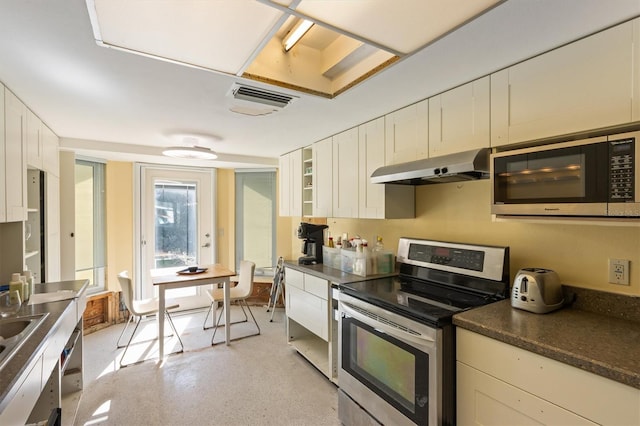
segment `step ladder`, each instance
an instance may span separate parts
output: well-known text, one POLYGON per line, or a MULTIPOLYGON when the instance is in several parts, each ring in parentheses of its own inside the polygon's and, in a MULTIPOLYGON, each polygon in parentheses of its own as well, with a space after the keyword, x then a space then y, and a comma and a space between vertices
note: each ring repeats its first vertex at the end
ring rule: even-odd
POLYGON ((269 302, 267 306, 267 313, 271 308, 271 313, 270 322, 273 322, 273 316, 275 312, 276 305, 279 299, 282 298, 283 306, 285 302, 283 290, 284 290, 284 261, 283 257, 279 257, 276 266, 273 280, 270 292, 269 302))

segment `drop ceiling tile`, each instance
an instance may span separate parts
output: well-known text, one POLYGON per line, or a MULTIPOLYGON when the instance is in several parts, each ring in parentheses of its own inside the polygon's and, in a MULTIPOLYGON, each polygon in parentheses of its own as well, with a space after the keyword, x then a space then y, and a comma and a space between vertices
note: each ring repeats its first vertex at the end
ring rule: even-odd
POLYGON ((190 0, 169 0, 159 1, 137 0, 89 0, 94 2, 99 29, 99 36, 105 44, 231 74, 237 74, 244 64, 282 16, 282 12, 253 0, 216 0, 212 1, 190 0))
MULTIPOLYGON (((404 54, 412 53, 503 0, 353 0, 349 1, 339 0, 302 0, 295 10, 300 13, 391 49, 404 54)), ((289 2, 275 0, 274 3, 280 4, 289 2)))

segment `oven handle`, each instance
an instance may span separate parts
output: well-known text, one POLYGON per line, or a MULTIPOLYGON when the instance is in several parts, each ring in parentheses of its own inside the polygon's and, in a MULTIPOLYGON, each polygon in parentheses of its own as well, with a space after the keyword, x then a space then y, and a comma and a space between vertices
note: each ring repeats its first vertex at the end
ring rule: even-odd
POLYGON ((340 308, 343 310, 342 317, 349 316, 354 318, 366 324, 371 326, 380 331, 397 338, 411 342, 417 345, 423 346, 427 345, 430 346, 436 343, 434 340, 421 334, 415 335, 407 332, 399 328, 397 328, 375 320, 354 310, 345 303, 340 303, 340 308))

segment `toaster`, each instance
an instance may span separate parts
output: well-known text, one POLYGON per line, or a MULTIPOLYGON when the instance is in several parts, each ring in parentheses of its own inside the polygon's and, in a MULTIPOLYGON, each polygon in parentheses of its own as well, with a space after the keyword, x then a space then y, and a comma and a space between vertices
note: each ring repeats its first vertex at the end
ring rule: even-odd
POLYGON ((550 312, 558 309, 562 307, 564 303, 562 288, 558 274, 552 270, 540 268, 523 268, 518 271, 515 278, 511 293, 511 306, 520 309, 540 314, 550 312))

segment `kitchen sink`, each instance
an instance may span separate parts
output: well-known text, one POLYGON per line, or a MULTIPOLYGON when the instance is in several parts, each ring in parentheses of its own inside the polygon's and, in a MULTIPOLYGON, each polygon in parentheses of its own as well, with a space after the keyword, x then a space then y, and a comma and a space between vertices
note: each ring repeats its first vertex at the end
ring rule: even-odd
POLYGON ((42 322, 49 313, 42 314, 0 319, 0 370, 4 367, 9 360, 33 332, 42 322))

